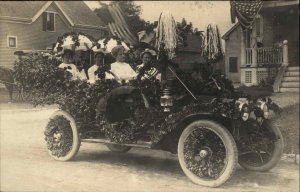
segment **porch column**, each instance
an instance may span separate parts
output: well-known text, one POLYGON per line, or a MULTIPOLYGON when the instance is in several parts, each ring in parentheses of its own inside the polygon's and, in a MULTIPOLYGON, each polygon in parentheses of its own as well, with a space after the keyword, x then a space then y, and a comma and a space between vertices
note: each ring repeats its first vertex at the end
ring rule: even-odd
POLYGON ((288 58, 288 42, 289 41, 285 40, 283 42, 283 61, 282 65, 287 66, 288 66, 289 63, 288 58))
POLYGON ((241 65, 239 66, 245 66, 246 64, 246 50, 245 39, 245 35, 243 30, 241 28, 241 37, 240 41, 241 51, 241 60, 240 58, 241 65))
POLYGON ((252 61, 251 66, 256 67, 257 65, 257 43, 256 30, 256 26, 254 25, 251 36, 252 36, 251 40, 252 56, 252 61))

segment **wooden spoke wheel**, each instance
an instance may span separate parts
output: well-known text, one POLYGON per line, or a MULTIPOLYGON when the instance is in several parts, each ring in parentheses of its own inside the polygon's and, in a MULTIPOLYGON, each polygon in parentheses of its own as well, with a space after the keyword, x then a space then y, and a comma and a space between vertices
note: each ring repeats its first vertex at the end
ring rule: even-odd
POLYGON ((181 167, 184 172, 194 183, 205 186, 212 187, 216 187, 221 185, 227 181, 234 173, 238 160, 236 144, 232 136, 226 128, 212 121, 206 120, 199 120, 188 125, 182 133, 179 140, 178 147, 178 156, 181 167))

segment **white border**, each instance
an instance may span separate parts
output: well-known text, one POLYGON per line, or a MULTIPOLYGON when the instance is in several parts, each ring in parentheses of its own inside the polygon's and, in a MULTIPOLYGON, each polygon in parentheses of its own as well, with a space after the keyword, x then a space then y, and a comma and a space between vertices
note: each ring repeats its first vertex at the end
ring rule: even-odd
POLYGON ((18 41, 17 36, 15 36, 7 35, 7 48, 17 48, 18 46, 18 41), (16 46, 15 47, 11 47, 9 44, 9 38, 15 38, 16 43, 15 44, 16 46))

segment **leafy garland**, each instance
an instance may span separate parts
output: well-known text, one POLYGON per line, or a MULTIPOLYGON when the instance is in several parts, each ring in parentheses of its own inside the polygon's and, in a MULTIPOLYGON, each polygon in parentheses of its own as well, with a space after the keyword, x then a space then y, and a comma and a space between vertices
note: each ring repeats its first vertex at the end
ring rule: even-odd
POLYGON ((183 117, 187 116, 191 114, 195 114, 201 112, 210 112, 216 117, 225 117, 234 119, 238 118, 239 114, 235 106, 235 102, 234 100, 230 100, 226 101, 219 99, 215 99, 210 102, 194 103, 186 106, 181 110, 175 113, 169 115, 165 117, 164 122, 158 126, 154 135, 153 135, 151 140, 155 143, 159 142, 164 136, 173 131, 176 127, 177 123, 181 121, 183 117))
POLYGON ((48 150, 51 151, 51 152, 53 156, 62 157, 64 156, 71 150, 72 146, 73 139, 71 126, 69 121, 63 117, 59 116, 54 119, 50 119, 49 123, 48 123, 44 133, 47 146, 48 150), (57 135, 56 137, 54 136, 57 135))

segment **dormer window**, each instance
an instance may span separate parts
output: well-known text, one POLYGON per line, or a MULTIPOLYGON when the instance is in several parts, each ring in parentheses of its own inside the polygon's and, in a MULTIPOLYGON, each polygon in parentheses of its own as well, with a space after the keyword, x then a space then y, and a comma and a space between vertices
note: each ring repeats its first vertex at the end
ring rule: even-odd
POLYGON ((47 31, 54 32, 55 30, 55 13, 53 12, 44 12, 43 15, 43 31, 47 31))

